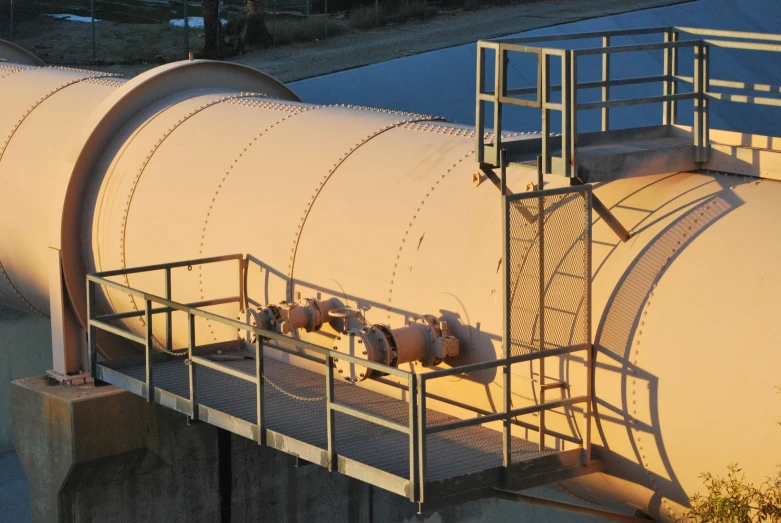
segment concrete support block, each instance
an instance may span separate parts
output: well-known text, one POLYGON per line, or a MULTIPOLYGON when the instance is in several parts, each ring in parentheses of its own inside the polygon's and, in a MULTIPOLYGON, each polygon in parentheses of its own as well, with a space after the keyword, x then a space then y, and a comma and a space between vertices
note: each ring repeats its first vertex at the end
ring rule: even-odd
POLYGON ((207 425, 188 426, 185 417, 172 411, 146 403, 143 399, 111 386, 95 388, 91 386, 69 387, 50 385, 43 376, 14 381, 12 388, 14 444, 30 485, 32 521, 102 521, 179 520, 186 514, 197 514, 205 520, 218 521, 220 512, 216 429, 207 425))
POLYGON ((15 381, 12 388, 14 444, 30 485, 32 521, 50 522, 101 521, 339 521, 366 522, 398 521, 414 517, 415 506, 407 500, 339 474, 331 474, 322 467, 297 461, 294 457, 202 423, 188 424, 185 415, 153 404, 115 387, 67 387, 50 384, 43 376, 15 381))

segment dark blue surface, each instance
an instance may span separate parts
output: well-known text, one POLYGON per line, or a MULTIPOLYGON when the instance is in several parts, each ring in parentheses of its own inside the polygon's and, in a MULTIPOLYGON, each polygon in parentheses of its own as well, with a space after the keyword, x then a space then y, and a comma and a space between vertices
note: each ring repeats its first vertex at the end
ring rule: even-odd
MULTIPOLYGON (((291 87, 307 102, 326 104, 343 103, 438 115, 459 123, 474 125, 475 71, 476 47, 474 43, 421 54, 292 83, 291 87)), ((516 36, 540 35, 675 25, 757 32, 781 32, 781 3, 777 0, 702 0, 688 3, 566 24, 523 33, 516 36)), ((781 53, 715 49, 712 53, 711 78, 775 84, 781 84, 781 53)), ((780 108, 754 106, 716 101, 712 103, 712 127, 779 136, 780 108)), ((613 78, 662 74, 662 50, 644 53, 617 54, 612 59, 613 78)), ((611 127, 616 128, 661 124, 661 104, 612 109, 611 127)), ((505 117, 505 129, 520 131, 538 131, 540 127, 539 111, 511 108, 505 117)), ((535 61, 511 60, 508 79, 510 87, 534 85, 536 76, 535 61)), ((661 84, 615 87, 611 92, 612 98, 661 95, 661 84)), ((578 64, 581 81, 599 80, 601 73, 601 57, 582 57, 578 64)), ((582 133, 599 129, 600 113, 596 110, 579 113, 579 129, 582 133)), ((693 50, 687 49, 680 52, 680 75, 692 75, 693 50)), ((615 39, 613 45, 661 41, 661 37, 638 36, 615 39)), ((679 123, 692 124, 692 102, 679 103, 679 123)), ((576 42, 568 42, 567 46, 596 47, 602 44, 598 39, 576 42)), ((594 101, 599 95, 598 89, 580 92, 580 101, 594 101)))

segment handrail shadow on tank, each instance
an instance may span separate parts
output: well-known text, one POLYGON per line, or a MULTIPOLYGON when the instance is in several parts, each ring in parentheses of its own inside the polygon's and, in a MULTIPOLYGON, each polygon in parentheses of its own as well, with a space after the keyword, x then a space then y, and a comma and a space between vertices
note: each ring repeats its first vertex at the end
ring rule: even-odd
MULTIPOLYGON (((619 373, 622 405, 612 405, 600 397, 599 386, 595 391, 596 426, 602 442, 602 453, 614 467, 620 468, 622 477, 633 479, 640 484, 647 484, 649 476, 655 484, 665 486, 666 496, 677 503, 687 507, 688 497, 678 482, 670 460, 665 449, 658 411, 658 378, 637 366, 631 357, 632 343, 639 328, 643 310, 656 285, 670 266, 695 239, 712 225, 743 204, 742 200, 728 189, 724 189, 679 207, 676 211, 691 207, 656 235, 638 255, 622 276, 607 303, 595 337, 595 347, 598 357, 595 366, 597 370, 619 373), (605 422, 623 425, 637 462, 631 461, 612 451, 602 426, 605 422), (643 381, 648 387, 648 422, 644 421, 635 416, 638 405, 632 405, 629 395, 630 380, 643 381), (635 436, 650 435, 664 469, 664 474, 648 469, 644 456, 649 450, 641 451, 635 436), (606 358, 617 365, 612 365, 601 358, 606 358)), ((653 502, 658 510, 662 507, 659 495, 655 492, 653 502)), ((643 438, 643 444, 649 446, 650 441, 643 438)), ((645 385, 632 385, 639 388, 645 385)))

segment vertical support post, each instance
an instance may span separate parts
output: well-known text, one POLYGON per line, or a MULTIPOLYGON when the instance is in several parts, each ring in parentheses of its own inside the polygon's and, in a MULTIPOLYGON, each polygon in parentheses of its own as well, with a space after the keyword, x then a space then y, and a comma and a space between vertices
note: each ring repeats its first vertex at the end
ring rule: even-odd
MULTIPOLYGON (((503 484, 508 485, 511 481, 512 447, 511 419, 510 415, 511 407, 511 368, 510 362, 511 352, 511 289, 510 285, 512 261, 510 244, 511 238, 510 209, 510 203, 506 194, 502 190, 501 201, 502 212, 503 258, 504 262, 502 283, 503 295, 503 328, 502 335, 503 357, 505 361, 503 367, 503 411, 504 415, 502 437, 503 461, 503 484)), ((502 149, 500 157, 502 165, 502 184, 506 184, 506 151, 502 149)))
POLYGON ((189 55, 189 28, 188 5, 188 0, 183 0, 183 16, 184 24, 183 23, 184 30, 184 54, 186 60, 189 55))
POLYGON ((478 42, 477 53, 476 90, 476 124, 476 160, 478 164, 484 163, 485 131, 485 125, 484 102, 481 98, 485 90, 485 72, 484 68, 485 60, 485 48, 482 44, 482 42, 478 42))
POLYGON ((693 88, 695 93, 694 104, 694 110, 693 129, 692 127, 695 162, 701 162, 702 150, 702 108, 703 100, 702 77, 702 61, 701 56, 702 44, 694 46, 693 88))
POLYGON ((592 342, 591 280, 592 276, 592 226, 591 222, 592 192, 591 187, 584 193, 586 200, 586 209, 584 223, 585 228, 586 226, 587 257, 585 273, 587 280, 585 305, 587 317, 586 327, 589 339, 589 347, 587 353, 587 381, 586 426, 584 460, 584 465, 587 465, 591 460, 592 449, 591 446, 591 436, 593 417, 594 385, 594 346, 592 342))
MULTIPOLYGON (((169 352, 173 349, 172 344, 172 311, 166 311, 166 348, 169 352)), ((165 298, 170 301, 172 300, 171 287, 171 268, 167 267, 165 270, 165 298)))
POLYGON ((542 119, 541 126, 541 137, 542 143, 541 147, 542 165, 542 171, 545 175, 551 173, 550 137, 550 110, 548 107, 550 95, 550 55, 544 49, 541 64, 542 69, 541 76, 541 81, 542 85, 541 92, 542 119))
POLYGON ((710 144, 709 139, 709 112, 710 100, 708 96, 709 90, 709 45, 703 45, 701 49, 701 82, 702 86, 701 91, 701 145, 702 149, 700 159, 700 161, 707 162, 709 159, 710 144))
MULTIPOLYGON (((325 0, 324 3, 324 20, 325 34, 325 38, 329 37, 328 36, 328 17, 327 4, 327 0, 325 0)), ((275 7, 276 5, 276 0, 275 1, 275 7)))
MULTIPOLYGON (((671 67, 672 74, 675 79, 679 73, 679 48, 675 47, 672 50, 671 58, 672 62, 671 67)), ((675 100, 670 103, 670 125, 676 125, 678 120, 678 104, 675 100)), ((672 84, 670 94, 677 94, 679 90, 677 81, 673 81, 672 84)), ((672 35, 671 42, 677 42, 679 39, 679 34, 677 31, 673 31, 672 35)))
POLYGON ((14 15, 14 0, 10 0, 10 4, 9 27, 9 42, 13 42, 13 37, 14 15))
POLYGON ((96 335, 97 330, 92 323, 95 317, 95 282, 88 280, 87 283, 87 300, 88 326, 87 330, 88 336, 89 371, 91 378, 96 379, 97 352, 96 335))
POLYGON ((376 26, 379 27, 379 0, 375 0, 375 10, 376 26))
MULTIPOLYGON (((608 101, 610 97, 610 89, 608 84, 610 81, 610 54, 606 51, 602 56, 602 80, 603 84, 601 90, 601 100, 604 102, 608 101)), ((604 106, 601 110, 601 131, 606 132, 610 130, 609 121, 610 108, 604 106)), ((604 36, 602 39, 602 47, 606 48, 610 47, 610 36, 604 36)))
POLYGON ((197 395, 197 380, 196 365, 193 360, 196 343, 195 326, 195 316, 188 312, 188 359, 189 363, 188 367, 189 379, 190 411, 190 416, 191 420, 199 420, 199 406, 197 395))
POLYGON ((419 470, 418 474, 419 492, 419 497, 418 502, 423 503, 426 498, 427 452, 427 430, 426 407, 426 383, 425 374, 418 375, 418 392, 417 396, 418 404, 417 410, 418 420, 418 441, 419 457, 418 462, 419 470))
POLYGON ((276 0, 273 0, 272 24, 272 46, 276 46, 276 0))
MULTIPOLYGON (((541 195, 538 199, 538 217, 539 229, 538 233, 539 241, 539 312, 539 350, 542 356, 545 346, 545 240, 544 228, 545 224, 545 197, 541 195)), ((544 406, 545 402, 545 358, 544 356, 539 359, 540 406, 544 406)), ((541 451, 545 450, 545 434, 546 430, 545 419, 546 410, 541 410, 539 417, 539 448, 541 451)))
POLYGON ((407 385, 408 389, 409 415, 409 464, 410 468, 409 473, 410 482, 409 495, 410 501, 415 502, 418 495, 419 451, 419 445, 418 441, 419 433, 419 424, 417 408, 418 396, 419 393, 417 381, 417 374, 413 372, 408 375, 408 381, 407 385))
POLYGON ((263 337, 256 333, 255 349, 256 355, 255 359, 256 365, 256 396, 257 436, 257 443, 260 445, 266 445, 266 430, 264 412, 264 349, 263 337))
POLYGON ((570 166, 570 178, 578 178, 577 152, 578 136, 578 99, 577 60, 578 56, 576 51, 572 50, 568 52, 570 64, 570 156, 569 164, 570 166))
POLYGON ((330 473, 337 469, 336 439, 335 428, 335 412, 332 408, 332 404, 334 400, 334 372, 333 359, 330 353, 326 356, 326 388, 327 424, 327 446, 328 458, 327 467, 330 473))
POLYGON ((505 71, 507 63, 507 53, 501 44, 497 44, 496 51, 496 56, 494 86, 494 123, 494 142, 492 158, 489 159, 492 165, 498 165, 500 151, 502 148, 502 123, 503 105, 500 100, 506 93, 506 78, 505 71))
POLYGON ((154 399, 153 363, 152 344, 153 346, 152 323, 152 302, 149 300, 145 300, 145 320, 146 324, 145 345, 145 366, 146 374, 147 396, 147 401, 151 403, 154 399))
POLYGON ((306 16, 309 17, 311 13, 311 0, 306 0, 306 16))
POLYGON ((571 123, 572 109, 570 105, 570 75, 571 71, 570 62, 571 56, 569 52, 564 51, 561 60, 561 142, 562 174, 566 177, 572 178, 572 173, 571 158, 572 156, 570 131, 571 133, 571 123))
POLYGON ((90 8, 91 12, 91 16, 92 50, 92 64, 94 65, 96 62, 96 38, 95 15, 95 0, 91 0, 90 8))
MULTIPOLYGON (((677 57, 677 48, 667 48, 664 50, 663 69, 663 74, 665 78, 663 85, 663 95, 668 96, 674 94, 676 90, 677 84, 674 80, 674 72, 675 60, 677 57)), ((674 125, 673 111, 674 102, 666 100, 663 104, 663 112, 662 125, 674 125)), ((670 30, 664 32, 664 42, 669 43, 677 40, 677 34, 670 30)))
POLYGON ((239 307, 243 310, 247 309, 246 292, 246 258, 243 257, 237 260, 238 264, 238 275, 239 297, 239 307))

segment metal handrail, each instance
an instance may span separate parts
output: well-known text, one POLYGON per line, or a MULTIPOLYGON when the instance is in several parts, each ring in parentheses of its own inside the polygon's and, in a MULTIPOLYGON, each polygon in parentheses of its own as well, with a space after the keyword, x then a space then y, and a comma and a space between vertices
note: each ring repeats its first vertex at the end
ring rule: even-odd
POLYGON ((602 132, 610 131, 609 112, 611 108, 635 105, 662 103, 663 125, 675 125, 677 120, 677 101, 694 99, 693 142, 696 162, 707 162, 709 146, 709 99, 781 107, 781 98, 715 93, 710 89, 718 87, 781 93, 781 87, 767 84, 748 84, 743 82, 709 78, 710 47, 781 53, 781 35, 672 26, 647 28, 526 37, 478 42, 478 74, 476 104, 476 159, 479 164, 494 167, 499 166, 499 152, 502 148, 502 103, 537 108, 542 110, 541 149, 543 173, 552 173, 550 123, 550 111, 560 111, 562 120, 561 151, 560 159, 564 176, 577 177, 577 116, 579 111, 602 109, 602 132), (664 70, 662 75, 629 78, 611 79, 609 55, 639 51, 664 50, 664 70), (534 54, 538 56, 536 86, 508 89, 505 70, 509 52, 534 54), (608 99, 611 86, 663 82, 663 95, 616 100, 608 99), (602 55, 602 81, 582 82, 578 81, 577 62, 579 57, 602 55), (602 47, 569 50, 528 45, 543 43, 602 38, 602 47), (694 48, 694 77, 678 76, 678 49, 694 48), (627 36, 662 34, 664 42, 615 46, 610 44, 612 38, 627 36), (496 55, 493 91, 485 91, 485 49, 493 49, 496 55), (494 144, 485 143, 485 103, 494 103, 494 144), (602 88, 602 101, 577 104, 578 90, 602 88), (562 84, 550 85, 550 56, 561 56, 562 84), (692 93, 678 93, 679 82, 691 83, 692 93), (549 96, 554 92, 561 92, 561 103, 552 103, 549 96), (535 100, 517 97, 535 93, 535 100), (680 35, 690 35, 697 38, 682 40, 680 35))
MULTIPOLYGON (((92 378, 97 378, 97 330, 103 330, 144 346, 145 364, 145 396, 149 402, 155 401, 153 342, 152 326, 154 315, 163 314, 167 316, 167 350, 172 351, 170 314, 175 311, 187 313, 189 346, 180 354, 187 356, 190 401, 189 414, 194 421, 199 418, 199 403, 197 393, 198 367, 204 367, 256 385, 257 414, 253 433, 258 444, 265 444, 267 431, 264 418, 264 346, 271 341, 277 342, 273 348, 296 353, 283 345, 323 356, 323 360, 308 357, 325 365, 328 454, 328 468, 333 471, 337 465, 335 414, 340 413, 408 435, 410 448, 409 492, 411 500, 422 502, 425 496, 427 437, 439 432, 483 424, 493 421, 557 408, 586 401, 582 396, 489 414, 473 418, 428 426, 426 416, 426 381, 444 377, 500 367, 509 372, 510 365, 591 349, 590 343, 532 353, 418 374, 364 359, 206 311, 202 307, 233 303, 246 307, 246 257, 240 254, 160 264, 95 273, 87 276, 89 361, 92 378), (333 360, 338 359, 399 378, 401 383, 395 384, 408 392, 409 418, 406 425, 336 402, 334 396, 335 378, 333 360), (173 268, 189 267, 230 261, 238 262, 240 269, 239 285, 242 295, 183 304, 171 299, 171 272, 173 268), (254 375, 197 355, 195 341, 196 317, 247 332, 249 340, 253 335, 256 366, 254 375), (144 310, 103 315, 96 315, 96 290, 99 286, 128 294, 145 302, 144 310), (166 277, 166 298, 109 280, 110 277, 164 270, 166 277), (139 335, 106 322, 145 317, 145 335, 139 335)), ((583 439, 545 430, 550 435, 582 446, 583 439)), ((513 465, 506 446, 503 450, 505 467, 513 465)), ((521 424, 533 430, 541 430, 530 424, 521 424)))

